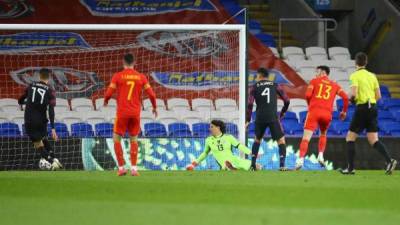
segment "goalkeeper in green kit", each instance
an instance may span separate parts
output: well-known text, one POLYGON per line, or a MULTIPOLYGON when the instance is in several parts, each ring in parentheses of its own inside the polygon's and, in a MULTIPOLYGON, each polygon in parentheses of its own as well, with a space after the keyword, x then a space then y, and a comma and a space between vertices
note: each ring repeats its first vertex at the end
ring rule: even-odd
POLYGON ((188 170, 192 170, 206 158, 210 152, 211 152, 220 166, 222 170, 250 170, 251 164, 251 160, 242 159, 237 156, 233 155, 232 151, 232 147, 238 148, 241 151, 246 154, 250 154, 251 150, 244 145, 239 143, 239 141, 231 135, 225 133, 225 122, 218 120, 212 120, 210 127, 211 136, 206 139, 205 148, 204 152, 194 161, 185 168, 188 170))

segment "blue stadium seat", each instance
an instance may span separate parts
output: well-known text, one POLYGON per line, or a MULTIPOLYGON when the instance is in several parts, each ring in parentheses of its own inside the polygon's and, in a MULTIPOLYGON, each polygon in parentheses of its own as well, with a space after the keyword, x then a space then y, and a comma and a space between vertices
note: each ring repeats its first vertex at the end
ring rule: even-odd
POLYGON ((392 135, 390 134, 395 133, 400 132, 400 123, 396 122, 384 122, 379 125, 380 131, 382 131, 387 135, 392 135))
MULTIPOLYGON (((340 111, 338 112, 342 111, 343 107, 343 100, 341 99, 337 99, 339 100, 336 100, 337 111, 340 111)), ((354 105, 349 102, 348 111, 353 111, 353 113, 355 109, 355 105, 354 105)))
MULTIPOLYGON (((54 125, 54 127, 56 131, 58 137, 61 138, 69 137, 69 133, 67 125, 65 123, 55 122, 54 125)), ((48 136, 51 136, 51 127, 49 123, 47 127, 48 136)))
POLYGON ((207 137, 209 135, 209 131, 210 125, 209 123, 194 123, 192 126, 193 136, 198 137, 207 137))
POLYGON ((190 130, 189 125, 185 123, 181 123, 177 122, 178 123, 172 123, 168 125, 169 136, 172 137, 191 137, 192 135, 191 131, 190 130))
POLYGON ((94 132, 93 129, 91 125, 87 123, 75 123, 71 124, 71 136, 76 137, 85 138, 89 137, 93 137, 94 136, 94 132))
POLYGON ((348 130, 350 126, 350 122, 341 122, 334 124, 334 127, 333 127, 338 133, 343 134, 347 133, 348 130))
POLYGON ((9 122, 5 122, 0 124, 0 137, 17 137, 21 136, 21 133, 17 124, 9 122))
POLYGON ((272 35, 263 33, 259 33, 254 36, 259 39, 264 45, 271 47, 276 47, 276 43, 274 37, 272 35))
POLYGON ((253 138, 255 135, 255 123, 253 122, 251 122, 248 127, 248 136, 249 138, 253 138))
POLYGON ((389 110, 389 109, 393 110, 395 109, 399 109, 400 111, 400 99, 388 99, 384 101, 384 105, 385 109, 389 110))
POLYGON ((226 123, 226 133, 229 134, 234 135, 232 136, 238 137, 238 133, 239 134, 237 125, 233 123, 226 123))
POLYGON ((256 111, 254 111, 253 113, 252 111, 251 120, 251 121, 255 121, 256 117, 256 111))
POLYGON ((282 123, 283 129, 284 127, 284 132, 287 134, 292 135, 300 133, 303 133, 303 126, 296 121, 292 120, 283 120, 282 123))
POLYGON ((305 120, 307 116, 308 111, 303 111, 299 112, 299 115, 300 123, 304 123, 305 120))
POLYGON ((109 123, 99 123, 95 124, 95 130, 96 136, 109 138, 113 136, 113 124, 109 123))
POLYGON ((163 137, 167 136, 167 132, 166 128, 163 124, 154 122, 155 123, 146 123, 144 126, 145 132, 145 136, 148 137, 163 137))
POLYGON ((390 91, 388 87, 384 85, 380 85, 380 89, 382 97, 385 98, 391 98, 391 96, 390 91))
POLYGON ((332 116, 332 120, 339 120, 339 118, 340 112, 336 111, 333 111, 332 116))
POLYGON ((394 114, 395 116, 394 117, 396 121, 400 122, 400 111, 396 111, 394 114))
POLYGON ((250 20, 248 24, 249 28, 252 29, 257 29, 262 30, 262 26, 261 25, 258 21, 254 20, 250 20))
POLYGON ((380 123, 389 122, 394 122, 394 119, 391 112, 387 111, 379 111, 378 114, 378 120, 380 123))

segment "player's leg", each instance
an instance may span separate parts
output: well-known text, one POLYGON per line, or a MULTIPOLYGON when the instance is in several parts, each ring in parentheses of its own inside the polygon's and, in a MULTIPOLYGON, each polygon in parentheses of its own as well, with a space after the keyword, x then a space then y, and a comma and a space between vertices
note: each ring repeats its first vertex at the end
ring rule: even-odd
POLYGON ((131 167, 131 175, 134 176, 139 176, 137 165, 138 151, 138 135, 140 131, 140 118, 132 118, 129 120, 128 127, 128 128, 130 136, 130 147, 131 167))
POLYGON ((327 132, 329 128, 332 118, 331 113, 326 113, 319 121, 320 133, 318 147, 318 161, 322 167, 325 167, 324 153, 326 148, 327 140, 327 132))
POLYGON ((318 127, 316 115, 318 115, 318 113, 313 113, 309 112, 307 115, 304 126, 304 131, 302 140, 300 144, 300 149, 299 158, 296 163, 296 168, 294 169, 298 170, 302 168, 304 164, 304 158, 307 153, 308 149, 309 142, 312 137, 314 130, 318 127))
POLYGON ((56 170, 64 167, 62 165, 60 162, 55 156, 53 149, 49 142, 47 138, 44 138, 42 141, 45 149, 46 149, 49 154, 49 159, 50 157, 53 160, 52 167, 55 171, 56 170))
POLYGON ((230 170, 245 170, 247 171, 251 169, 251 161, 246 159, 242 159, 238 157, 234 156, 229 160, 226 160, 225 162, 225 166, 230 170))
POLYGON ((252 146, 252 152, 251 165, 251 169, 255 170, 257 169, 256 162, 258 155, 259 150, 262 138, 264 135, 265 131, 267 127, 267 124, 265 123, 257 122, 256 120, 255 127, 255 137, 254 142, 252 146))
POLYGON ((121 176, 126 175, 127 172, 124 167, 125 165, 125 161, 123 156, 123 152, 121 142, 122 137, 125 133, 127 125, 126 126, 126 121, 124 118, 120 118, 116 117, 114 125, 114 132, 113 137, 114 145, 114 149, 118 165, 118 176, 121 176))
POLYGON ((43 132, 43 124, 37 124, 29 123, 25 122, 25 129, 28 136, 32 142, 34 146, 35 150, 36 150, 40 153, 41 159, 39 163, 45 165, 45 169, 46 168, 50 169, 53 162, 52 158, 50 156, 49 158, 49 153, 44 146, 42 139, 47 135, 47 131, 43 132))
POLYGON ((273 140, 277 141, 279 150, 279 166, 281 171, 285 171, 287 170, 285 166, 286 154, 286 144, 283 129, 280 122, 278 121, 276 121, 269 124, 269 128, 271 133, 271 136, 273 140))
POLYGON ((366 127, 367 131, 367 138, 370 145, 375 149, 383 156, 385 160, 387 165, 386 168, 386 174, 391 174, 394 169, 396 168, 397 162, 396 160, 392 159, 392 158, 385 145, 379 140, 378 133, 378 132, 377 112, 376 108, 371 108, 370 110, 370 114, 368 122, 366 127))

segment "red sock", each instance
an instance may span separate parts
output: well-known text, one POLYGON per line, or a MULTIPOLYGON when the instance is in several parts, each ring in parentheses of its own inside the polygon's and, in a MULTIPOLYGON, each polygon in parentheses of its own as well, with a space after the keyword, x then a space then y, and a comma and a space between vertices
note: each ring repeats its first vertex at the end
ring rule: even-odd
POLYGON ((138 142, 136 141, 131 141, 131 149, 130 153, 131 159, 131 164, 132 166, 136 166, 137 162, 138 148, 138 142))
POLYGON ((125 165, 125 160, 124 162, 122 147, 120 142, 119 141, 115 141, 114 144, 114 148, 116 156, 118 162, 118 166, 121 167, 125 165))
POLYGON ((300 146, 300 158, 303 158, 306 154, 308 150, 308 146, 309 142, 308 140, 302 139, 300 146))
POLYGON ((327 136, 325 135, 321 136, 320 135, 318 149, 320 153, 323 153, 325 151, 327 140, 327 136))

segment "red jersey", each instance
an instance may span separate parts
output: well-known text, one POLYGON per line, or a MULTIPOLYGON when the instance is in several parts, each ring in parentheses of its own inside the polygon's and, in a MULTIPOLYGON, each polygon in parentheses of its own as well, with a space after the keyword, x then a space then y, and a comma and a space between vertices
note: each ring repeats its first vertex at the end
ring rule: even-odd
MULTIPOLYGON (((332 112, 333 110, 333 105, 337 94, 341 96, 346 95, 340 86, 335 82, 329 79, 328 76, 320 76, 311 80, 306 93, 306 98, 309 105, 309 111, 318 110, 322 110, 332 112)), ((346 106, 344 111, 348 111, 346 106)))
MULTIPOLYGON (((124 70, 113 75, 109 88, 116 90, 117 112, 117 117, 140 117, 141 107, 141 98, 142 88, 146 89, 150 88, 150 86, 146 77, 146 76, 133 69, 124 69, 124 70)), ((110 95, 105 97, 109 99, 110 95)))

